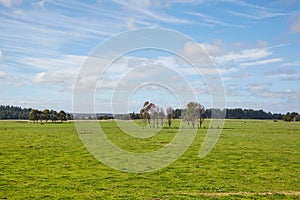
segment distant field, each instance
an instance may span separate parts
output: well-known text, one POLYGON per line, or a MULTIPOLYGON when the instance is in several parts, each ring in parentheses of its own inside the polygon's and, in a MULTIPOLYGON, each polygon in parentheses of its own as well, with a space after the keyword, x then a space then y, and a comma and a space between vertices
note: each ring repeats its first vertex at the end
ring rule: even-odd
MULTIPOLYGON (((199 149, 206 133, 205 129, 199 130, 195 140, 186 153, 175 162, 166 168, 153 172, 147 173, 133 174, 116 171, 102 164, 87 152, 80 140, 73 123, 53 124, 29 124, 25 121, 21 122, 11 121, 0 121, 0 199, 54 199, 148 199, 244 199, 300 199, 300 123, 292 122, 291 123, 253 120, 226 120, 223 132, 217 144, 207 157, 203 159, 198 158, 199 149)), ((105 121, 100 123, 107 132, 107 136, 116 144, 123 149, 135 152, 144 152, 158 149, 169 142, 174 136, 176 129, 164 129, 156 136, 145 139, 136 139, 122 133, 113 121, 105 121)), ((208 127, 208 121, 203 125, 208 127)))

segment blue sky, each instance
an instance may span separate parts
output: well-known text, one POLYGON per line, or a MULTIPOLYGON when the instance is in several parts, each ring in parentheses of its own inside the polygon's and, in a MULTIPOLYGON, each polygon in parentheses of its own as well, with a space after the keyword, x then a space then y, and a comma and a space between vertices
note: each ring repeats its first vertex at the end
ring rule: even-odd
MULTIPOLYGON (((172 0, 168 1, 144 0, 115 1, 95 0, 91 1, 55 0, 30 1, 20 0, 0 0, 0 104, 37 108, 64 109, 72 113, 73 87, 80 68, 92 50, 104 41, 121 32, 148 27, 155 27, 171 29, 182 33, 194 39, 197 44, 204 48, 215 63, 222 79, 226 93, 226 106, 232 108, 240 107, 244 108, 261 109, 272 112, 300 111, 299 103, 300 99, 300 2, 296 0, 267 0, 253 1, 231 0, 185 0, 172 0)), ((153 52, 145 50, 124 56, 120 62, 116 61, 116 68, 111 70, 110 75, 124 73, 122 66, 129 63, 139 65, 150 59, 152 63, 168 65, 175 65, 174 56, 164 52, 153 52)), ((133 105, 129 106, 131 110, 138 110, 144 98, 155 101, 167 101, 162 103, 165 107, 168 101, 176 108, 176 99, 162 88, 153 87, 148 90, 146 85, 144 90, 139 90, 131 96, 133 105), (161 95, 161 99, 156 98, 161 95)), ((204 82, 189 74, 188 79, 196 89, 199 101, 209 108, 209 94, 204 82)), ((101 94, 96 95, 97 100, 96 111, 101 112, 111 112, 108 104, 110 92, 106 91, 105 95, 101 94)), ((116 80, 108 80, 101 86, 112 92, 116 80)))

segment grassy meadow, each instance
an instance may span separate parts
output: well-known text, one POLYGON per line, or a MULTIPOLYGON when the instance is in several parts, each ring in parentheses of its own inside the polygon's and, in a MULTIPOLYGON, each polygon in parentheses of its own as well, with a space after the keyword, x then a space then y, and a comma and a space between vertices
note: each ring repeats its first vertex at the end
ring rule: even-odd
MULTIPOLYGON (((199 150, 207 130, 203 129, 199 130, 193 143, 183 156, 167 167, 154 172, 133 174, 117 171, 106 166, 95 159, 85 148, 80 140, 73 122, 51 124, 27 123, 27 121, 0 121, 0 199, 300 199, 300 123, 293 122, 289 123, 264 120, 226 120, 223 131, 214 149, 203 159, 198 158, 199 150)), ((123 133, 116 125, 114 121, 102 121, 101 124, 109 139, 123 149, 135 152, 144 152, 156 150, 167 144, 176 133, 177 129, 164 129, 158 134, 152 137, 144 139, 137 139, 123 133)), ((208 119, 203 126, 208 127, 208 119)))

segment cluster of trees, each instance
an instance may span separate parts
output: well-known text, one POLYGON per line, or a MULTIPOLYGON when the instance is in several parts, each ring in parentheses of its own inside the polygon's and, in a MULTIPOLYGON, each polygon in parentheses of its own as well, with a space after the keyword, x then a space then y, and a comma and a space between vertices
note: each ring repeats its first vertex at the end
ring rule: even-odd
MULTIPOLYGON (((124 120, 130 120, 130 119, 134 120, 139 119, 143 119, 143 118, 140 112, 139 113, 131 112, 133 113, 129 113, 129 115, 125 114, 118 114, 114 115, 114 118, 124 120)), ((172 118, 175 119, 181 119, 181 109, 180 109, 176 108, 178 109, 172 110, 172 118)), ((162 110, 161 107, 160 110, 162 110)), ((164 114, 166 113, 164 112, 163 112, 164 114)))
POLYGON ((163 127, 166 119, 169 129, 172 125, 172 119, 177 118, 182 118, 187 124, 193 126, 191 127, 195 128, 195 125, 199 123, 199 128, 203 127, 202 126, 203 120, 204 120, 203 115, 205 111, 204 106, 197 102, 190 102, 187 104, 187 108, 183 110, 185 112, 181 112, 183 111, 179 109, 174 110, 170 107, 169 107, 165 110, 161 107, 149 102, 150 101, 146 101, 140 111, 139 116, 138 116, 134 113, 131 113, 130 116, 133 119, 142 118, 145 126, 149 124, 153 128, 157 127, 158 128, 159 126, 163 127), (183 113, 183 117, 181 116, 183 113))
POLYGON ((199 123, 199 128, 202 128, 202 124, 204 119, 203 116, 203 115, 205 111, 204 106, 203 107, 200 103, 194 102, 189 102, 187 105, 187 110, 186 108, 185 112, 183 116, 183 118, 190 126, 190 122, 193 128, 194 128, 196 123, 199 123))
POLYGON ((72 119, 72 115, 68 113, 64 112, 66 111, 61 110, 58 112, 54 110, 52 110, 46 109, 42 111, 37 109, 32 109, 29 113, 28 119, 34 122, 36 122, 40 121, 41 123, 44 121, 47 123, 49 121, 53 122, 51 123, 59 122, 57 121, 61 122, 65 121, 70 120, 72 119))
MULTIPOLYGON (((212 112, 216 114, 212 117, 218 118, 218 116, 222 117, 226 111, 225 118, 232 119, 264 119, 283 120, 287 122, 296 121, 300 121, 300 114, 296 112, 289 112, 285 114, 266 112, 262 110, 244 109, 239 108, 229 109, 206 109, 197 102, 190 102, 185 109, 173 109, 170 107, 165 110, 161 107, 147 101, 146 101, 139 113, 131 113, 128 115, 115 115, 104 113, 97 114, 97 119, 111 119, 115 118, 120 119, 143 119, 144 123, 148 123, 152 127, 162 126, 165 122, 166 119, 168 124, 171 128, 172 119, 182 119, 194 127, 197 123, 201 127, 204 118, 211 118, 212 112)), ((54 110, 50 110, 46 109, 42 111, 35 109, 27 108, 23 108, 15 106, 6 106, 0 105, 0 119, 29 119, 35 122, 40 121, 44 121, 46 122, 51 121, 53 122, 69 120, 74 117, 72 115, 62 110, 58 112, 54 110)), ((94 119, 94 114, 85 114, 80 115, 76 114, 76 119, 94 119)))
POLYGON ((114 115, 109 113, 95 113, 97 114, 93 113, 74 113, 70 116, 75 120, 93 120, 97 119, 98 120, 103 120, 114 119, 114 115))
MULTIPOLYGON (((147 101, 146 101, 140 111, 140 113, 139 115, 142 120, 143 118, 144 125, 145 125, 149 124, 151 128, 152 127, 155 128, 155 127, 159 127, 159 124, 162 128, 164 124, 164 120, 166 116, 165 112, 163 108, 147 101)), ((167 113, 171 111, 173 110, 171 108, 167 108, 167 113)), ((168 116, 168 121, 170 117, 170 116, 167 114, 168 116)), ((172 124, 169 124, 169 128, 171 125, 172 124)))
MULTIPOLYGON (((284 119, 285 114, 277 113, 266 112, 262 110, 244 109, 239 108, 235 108, 233 109, 209 109, 201 110, 201 116, 204 118, 211 118, 212 116, 212 111, 215 115, 212 117, 217 118, 223 118, 224 114, 225 113, 226 113, 225 118, 228 119, 269 119, 280 120, 284 119)), ((183 109, 178 109, 172 110, 173 114, 173 119, 183 119, 187 112, 189 114, 190 112, 187 105, 187 108, 183 109)), ((143 118, 140 113, 136 113, 132 112, 134 113, 130 113, 130 118, 125 118, 128 119, 143 119, 143 118)), ((295 112, 291 114, 292 118, 296 116, 295 112)), ((190 104, 190 107, 193 107, 193 104, 190 104)))
MULTIPOLYGON (((239 108, 229 109, 204 109, 197 108, 196 102, 189 102, 191 103, 187 105, 187 108, 182 109, 178 109, 172 110, 172 118, 175 119, 181 119, 190 118, 192 117, 188 117, 192 113, 195 111, 191 111, 193 107, 199 109, 196 113, 200 111, 201 111, 201 113, 202 118, 211 118, 212 116, 212 111, 215 115, 213 116, 214 118, 223 117, 226 112, 225 117, 227 119, 273 119, 280 120, 284 119, 285 114, 277 113, 266 112, 262 110, 244 109, 239 108)), ((136 113, 132 112, 134 113, 130 113, 130 118, 127 119, 143 119, 143 114, 139 113, 136 113)), ((294 112, 290 114, 292 119, 293 118, 298 114, 294 112)), ((149 112, 152 109, 148 109, 149 112)), ((144 113, 146 114, 146 119, 148 114, 144 113)), ((199 118, 200 114, 197 114, 199 118)), ((144 111, 143 109, 140 111, 144 111)), ((191 120, 186 120, 189 121, 191 120)))
POLYGON ((0 108, 0 119, 28 119, 29 114, 32 109, 23 108, 14 106, 5 106, 1 105, 0 108))
POLYGON ((275 113, 273 114, 269 112, 266 112, 262 110, 244 109, 239 108, 235 108, 233 109, 223 109, 225 110, 217 109, 207 109, 203 115, 206 118, 211 118, 211 113, 214 112, 218 117, 218 114, 219 112, 221 117, 223 112, 227 113, 226 114, 225 118, 228 119, 273 119, 282 120, 284 115, 279 113, 275 113))
POLYGON ((4 120, 5 119, 13 119, 28 120, 28 119, 33 121, 36 122, 40 121, 41 122, 45 121, 46 122, 50 121, 52 122, 56 122, 60 121, 60 122, 72 119, 72 115, 62 110, 58 112, 54 110, 52 110, 46 109, 42 111, 40 110, 29 108, 23 108, 15 106, 8 106, 0 105, 0 119, 4 120))
POLYGON ((299 122, 300 121, 300 117, 299 113, 295 112, 289 113, 291 112, 289 112, 285 114, 283 118, 284 121, 287 122, 295 121, 299 122))

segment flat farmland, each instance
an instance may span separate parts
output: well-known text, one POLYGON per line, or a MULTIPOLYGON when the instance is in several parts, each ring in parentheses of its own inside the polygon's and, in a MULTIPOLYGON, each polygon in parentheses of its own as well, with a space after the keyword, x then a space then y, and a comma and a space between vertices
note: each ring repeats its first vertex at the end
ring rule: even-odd
MULTIPOLYGON (((126 173, 112 169, 98 161, 86 150, 77 133, 73 122, 51 124, 27 123, 27 121, 0 121, 0 199, 7 199, 144 199, 300 199, 300 123, 295 122, 287 123, 281 121, 275 122, 268 120, 226 120, 222 133, 216 145, 208 155, 202 159, 198 157, 200 148, 208 129, 199 129, 191 146, 183 155, 167 167, 153 172, 143 173, 126 173)), ((163 129, 156 135, 146 139, 136 138, 123 133, 114 121, 102 121, 100 123, 108 138, 122 149, 134 152, 144 152, 158 150, 171 141, 178 129, 163 129)), ((204 126, 209 128, 209 120, 205 120, 204 126)))

